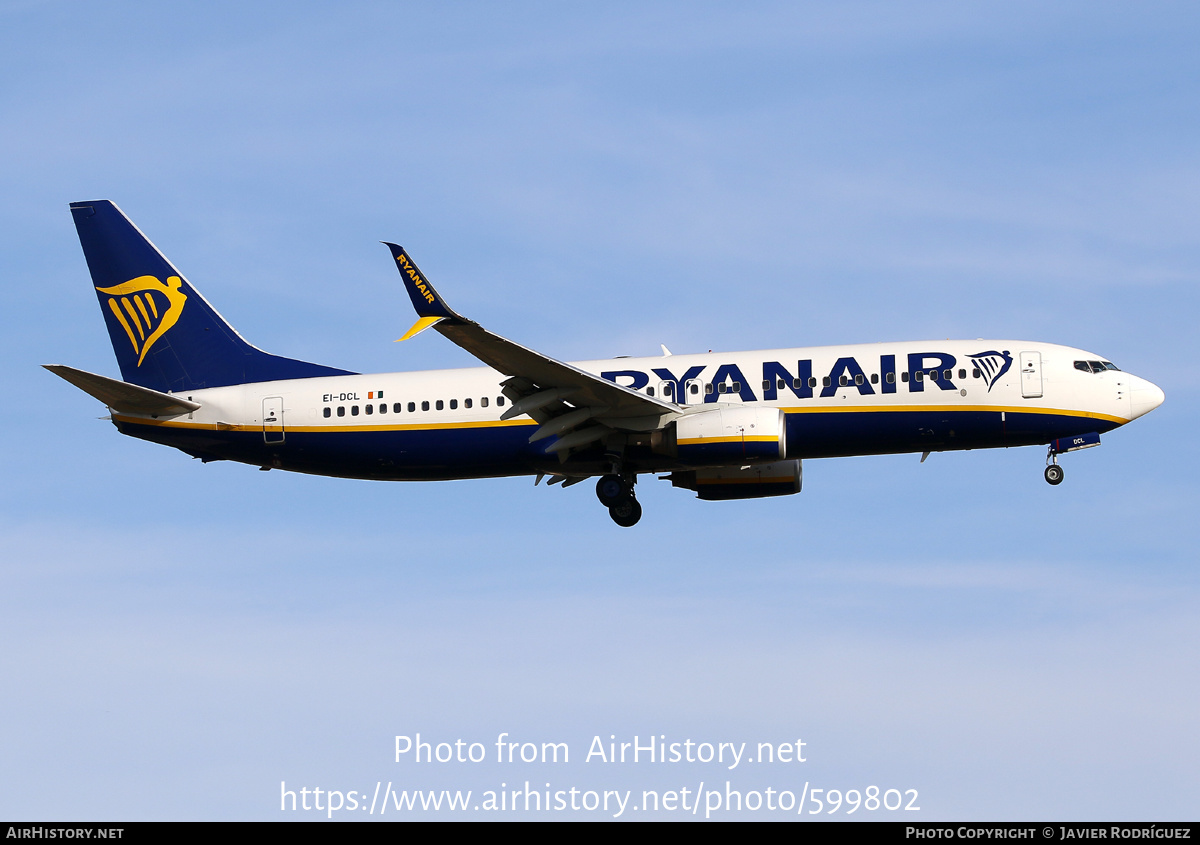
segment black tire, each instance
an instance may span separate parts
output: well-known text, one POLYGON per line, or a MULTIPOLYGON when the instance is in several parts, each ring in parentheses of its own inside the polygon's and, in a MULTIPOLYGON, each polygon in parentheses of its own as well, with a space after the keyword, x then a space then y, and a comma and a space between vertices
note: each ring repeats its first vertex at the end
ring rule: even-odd
POLYGON ((1064 479, 1065 474, 1062 468, 1056 464, 1052 464, 1046 467, 1044 475, 1047 482, 1052 485, 1059 485, 1064 479))
POLYGON ((596 494, 601 504, 610 508, 627 499, 631 498, 632 494, 628 486, 620 476, 612 474, 599 477, 596 487, 596 494))
POLYGON ((642 515, 642 508, 635 498, 630 497, 624 501, 617 503, 609 508, 610 515, 614 522, 622 527, 631 527, 639 521, 642 515))

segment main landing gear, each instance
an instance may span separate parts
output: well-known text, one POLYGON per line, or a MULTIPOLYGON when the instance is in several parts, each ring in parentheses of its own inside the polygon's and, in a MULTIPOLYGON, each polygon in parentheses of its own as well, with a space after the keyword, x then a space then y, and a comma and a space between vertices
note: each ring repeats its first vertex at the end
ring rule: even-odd
POLYGON ((609 509, 610 516, 615 523, 623 527, 632 527, 641 519, 642 508, 635 498, 632 481, 615 474, 601 476, 596 485, 596 494, 601 503, 609 509))

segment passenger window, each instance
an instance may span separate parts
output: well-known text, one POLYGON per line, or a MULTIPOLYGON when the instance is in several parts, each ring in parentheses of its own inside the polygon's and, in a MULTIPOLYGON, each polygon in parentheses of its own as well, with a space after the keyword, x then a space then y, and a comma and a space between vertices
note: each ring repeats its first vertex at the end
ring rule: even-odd
POLYGON ((947 381, 951 380, 953 375, 952 370, 948 369, 943 371, 943 379, 947 381))
POLYGON ((414 402, 409 402, 407 405, 407 412, 411 413, 415 412, 416 406, 414 402))
POLYGON ((359 406, 355 405, 351 407, 351 416, 359 416, 359 406))
POLYGON ((648 387, 647 390, 647 395, 651 397, 655 396, 655 388, 653 387, 648 387))
POLYGON ((365 406, 365 411, 367 415, 372 415, 374 412, 374 407, 371 403, 365 406))
POLYGON ((894 372, 888 372, 886 375, 886 381, 890 384, 894 384, 896 380, 894 372))
POLYGON ((489 397, 481 397, 481 407, 486 408, 489 406, 489 397))
POLYGON ((839 385, 844 386, 848 385, 849 379, 847 375, 842 375, 839 379, 839 385))
POLYGON ((817 385, 817 381, 816 377, 809 377, 808 382, 808 386, 811 388, 815 388, 817 385))
POLYGON ((972 373, 972 378, 977 378, 975 379, 981 378, 981 371, 977 368, 973 368, 972 373))
POLYGON ((727 389, 727 385, 724 383, 722 383, 717 386, 718 393, 722 394, 726 393, 727 389))
POLYGON ((871 384, 879 384, 879 378, 878 374, 874 373, 871 376, 871 384))
POLYGON ((379 413, 386 414, 388 410, 388 407, 386 403, 381 403, 379 406, 379 413))
POLYGON ((906 371, 901 373, 901 381, 905 383, 909 382, 909 373, 906 371))
POLYGON ((421 411, 428 411, 430 408, 430 404, 427 400, 421 402, 421 411))
POLYGON ((919 382, 923 381, 924 371, 915 371, 913 375, 915 381, 919 382))
MULTIPOLYGON (((763 380, 762 385, 763 391, 769 391, 771 384, 770 380, 763 380)), ((782 380, 780 380, 778 387, 782 388, 783 386, 782 380)))
POLYGON ((497 406, 502 407, 505 403, 505 397, 499 396, 496 401, 497 406))
POLYGON ((831 385, 831 379, 829 376, 824 376, 822 381, 823 386, 827 387, 831 385))
POLYGON ((330 407, 326 406, 323 410, 323 417, 327 418, 331 417, 331 411, 330 407))
MULTIPOLYGON (((793 379, 792 386, 794 390, 798 390, 802 387, 803 381, 799 378, 795 378, 797 379, 793 379)), ((780 388, 784 386, 781 379, 780 388)))
POLYGON ((865 379, 863 374, 855 374, 855 385, 861 385, 864 383, 865 379))
POLYGON ((958 378, 961 380, 966 378, 966 370, 960 368, 959 371, 958 378))
POLYGON ((436 410, 444 410, 444 404, 443 400, 436 400, 436 410))
POLYGON ((712 395, 714 391, 712 383, 705 383, 705 395, 712 395))
POLYGON ((663 385, 663 395, 669 397, 674 395, 674 385, 669 382, 663 385))
POLYGON ((741 383, 736 381, 732 383, 731 391, 734 392, 740 393, 741 389, 741 383))
POLYGON ((394 403, 392 408, 393 412, 397 414, 402 412, 402 403, 394 403))
POLYGON ((455 410, 453 409, 457 409, 458 403, 459 402, 455 399, 451 399, 453 400, 450 400, 450 409, 455 410))
POLYGON ((472 398, 466 398, 464 401, 464 408, 468 409, 472 408, 473 402, 472 398))
POLYGON ((338 406, 337 411, 337 417, 345 417, 345 406, 338 406))
POLYGON ((699 387, 697 383, 692 383, 690 387, 690 392, 695 395, 699 393, 699 387))

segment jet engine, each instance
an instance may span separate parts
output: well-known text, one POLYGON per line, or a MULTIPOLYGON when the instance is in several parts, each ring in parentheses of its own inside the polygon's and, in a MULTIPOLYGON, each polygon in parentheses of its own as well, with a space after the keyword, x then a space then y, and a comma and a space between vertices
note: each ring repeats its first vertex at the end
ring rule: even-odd
POLYGON ((657 440, 654 450, 694 466, 716 466, 757 461, 777 461, 786 458, 786 434, 785 415, 781 409, 738 406, 716 408, 683 416, 668 427, 657 440))
POLYGON ((673 473, 668 477, 674 486, 696 491, 698 498, 705 500, 729 500, 795 494, 802 489, 802 468, 800 460, 790 460, 740 467, 704 469, 673 473))

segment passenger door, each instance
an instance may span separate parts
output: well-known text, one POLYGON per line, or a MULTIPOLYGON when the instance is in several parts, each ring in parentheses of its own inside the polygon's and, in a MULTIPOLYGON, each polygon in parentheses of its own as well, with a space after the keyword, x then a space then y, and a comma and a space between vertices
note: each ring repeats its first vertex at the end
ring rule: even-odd
POLYGON ((285 437, 283 415, 283 401, 281 397, 268 397, 263 400, 263 432, 264 442, 268 444, 280 444, 284 442, 285 437))
POLYGON ((1043 390, 1040 352, 1031 351, 1020 353, 1021 382, 1022 396, 1026 398, 1039 398, 1043 396, 1043 390))

